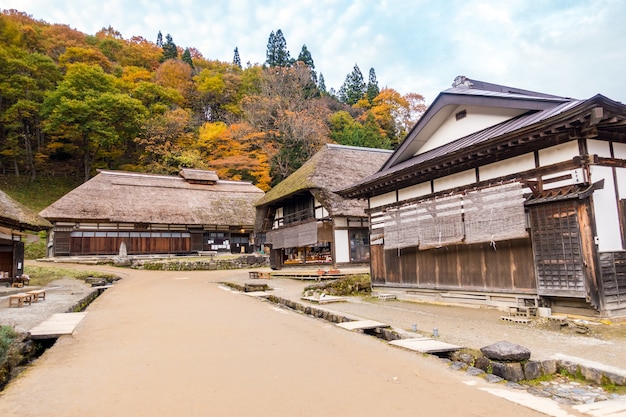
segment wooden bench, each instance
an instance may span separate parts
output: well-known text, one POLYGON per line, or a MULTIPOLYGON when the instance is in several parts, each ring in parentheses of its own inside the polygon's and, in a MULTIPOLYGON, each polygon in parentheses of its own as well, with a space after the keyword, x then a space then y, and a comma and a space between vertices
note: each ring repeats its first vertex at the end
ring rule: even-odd
POLYGON ((250 271, 249 274, 249 278, 252 279, 270 279, 270 272, 254 271, 250 271))
POLYGON ((41 289, 37 290, 32 290, 27 292, 26 294, 28 294, 32 295, 32 302, 37 302, 39 299, 43 299, 41 300, 45 301, 46 294, 44 289, 41 289))
POLYGON ((9 295, 9 307, 13 306, 15 304, 17 307, 21 307, 26 303, 31 306, 32 298, 33 297, 31 294, 23 293, 17 293, 19 294, 15 294, 9 295))

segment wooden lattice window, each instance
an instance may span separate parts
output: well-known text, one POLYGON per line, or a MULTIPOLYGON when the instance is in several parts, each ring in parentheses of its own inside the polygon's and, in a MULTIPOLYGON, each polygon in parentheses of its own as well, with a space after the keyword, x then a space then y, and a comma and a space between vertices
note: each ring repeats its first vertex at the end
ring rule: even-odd
POLYGON ((546 295, 580 297, 585 297, 585 275, 576 200, 572 199, 553 203, 539 204, 530 207, 531 230, 533 253, 535 261, 538 291, 540 295, 546 295))

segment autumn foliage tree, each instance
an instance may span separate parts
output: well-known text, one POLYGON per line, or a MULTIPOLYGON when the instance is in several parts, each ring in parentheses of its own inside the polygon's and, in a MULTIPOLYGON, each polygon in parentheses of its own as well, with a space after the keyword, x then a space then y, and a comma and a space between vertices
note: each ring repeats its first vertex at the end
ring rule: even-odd
POLYGON ((56 89, 48 95, 42 106, 42 113, 45 118, 42 129, 56 139, 48 146, 57 151, 79 156, 82 166, 85 181, 89 179, 95 164, 98 160, 106 166, 113 160, 119 156, 124 144, 138 133, 142 118, 147 111, 140 101, 120 92, 113 76, 105 74, 100 66, 92 66, 80 63, 69 67, 65 76, 56 89))
POLYGON ((182 167, 215 169, 223 179, 247 180, 266 190, 295 171, 327 142, 357 146, 394 148, 424 111, 424 98, 417 94, 401 95, 393 89, 379 89, 373 68, 366 84, 356 63, 336 97, 334 88, 326 89, 323 74, 317 74, 311 52, 304 44, 296 60, 291 57, 284 34, 280 29, 270 34, 264 63, 241 65, 242 59, 236 47, 232 63, 204 58, 195 47, 177 48, 170 33, 164 38, 160 31, 156 43, 137 35, 126 39, 113 26, 104 27, 92 36, 62 24, 50 24, 15 10, 3 10, 0 14, 0 169, 18 174, 28 173, 32 179, 41 173, 61 171, 89 179, 98 167, 174 174, 182 167))

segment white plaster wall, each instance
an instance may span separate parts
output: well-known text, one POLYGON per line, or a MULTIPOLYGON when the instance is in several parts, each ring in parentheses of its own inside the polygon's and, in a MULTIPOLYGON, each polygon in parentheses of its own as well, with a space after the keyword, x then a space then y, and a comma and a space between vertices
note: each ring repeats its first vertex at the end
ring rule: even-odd
POLYGON ((610 147, 609 142, 605 141, 595 140, 587 140, 587 147, 589 155, 597 155, 602 157, 611 158, 610 147))
POLYGON ((612 168, 608 167, 595 166, 591 166, 591 180, 594 184, 604 178, 604 188, 593 192, 593 201, 595 218, 598 240, 598 247, 599 251, 613 251, 622 250, 621 233, 618 211, 616 201, 615 184, 613 180, 612 168))
POLYGON ((334 236, 335 244, 335 262, 350 262, 350 248, 348 234, 348 230, 335 230, 334 236))
POLYGON ((626 199, 626 168, 616 168, 617 185, 618 193, 620 199, 626 199))
POLYGON ((479 168, 479 181, 483 181, 517 173, 535 168, 534 154, 525 154, 519 156, 480 167, 479 168))
POLYGON ((388 193, 377 196, 370 198, 370 208, 373 208, 382 206, 396 202, 396 194, 395 192, 392 192, 388 193))
POLYGON ((433 182, 434 186, 433 187, 434 191, 437 192, 461 186, 470 184, 474 184, 476 181, 476 175, 474 170, 472 169, 441 178, 435 179, 433 182))
POLYGON ((613 146, 614 156, 616 158, 622 159, 626 159, 626 144, 613 142, 613 146))
POLYGON ((347 218, 343 217, 335 217, 334 219, 334 223, 336 227, 346 227, 348 226, 347 222, 347 218))
POLYGON ((577 141, 573 141, 569 142, 559 145, 540 150, 539 153, 539 158, 540 166, 543 166, 565 161, 571 161, 575 156, 579 156, 580 154, 577 141))
POLYGON ((431 193, 431 189, 430 182, 427 182, 400 189, 398 192, 399 200, 401 201, 417 197, 420 197, 431 193))
POLYGON ((526 111, 523 110, 475 106, 467 106, 463 105, 458 107, 452 111, 450 115, 438 128, 430 137, 426 143, 419 149, 418 154, 423 153, 451 142, 455 140, 486 128, 510 119, 526 111), (468 116, 456 121, 456 113, 466 110, 468 116))

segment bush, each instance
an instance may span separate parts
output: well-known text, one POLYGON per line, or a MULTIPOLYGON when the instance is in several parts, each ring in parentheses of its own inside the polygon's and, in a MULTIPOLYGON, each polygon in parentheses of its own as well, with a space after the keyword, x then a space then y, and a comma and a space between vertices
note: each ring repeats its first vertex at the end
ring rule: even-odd
POLYGON ((3 325, 4 326, 0 326, 0 363, 3 363, 7 358, 7 357, 11 343, 18 338, 18 334, 12 327, 3 325))

